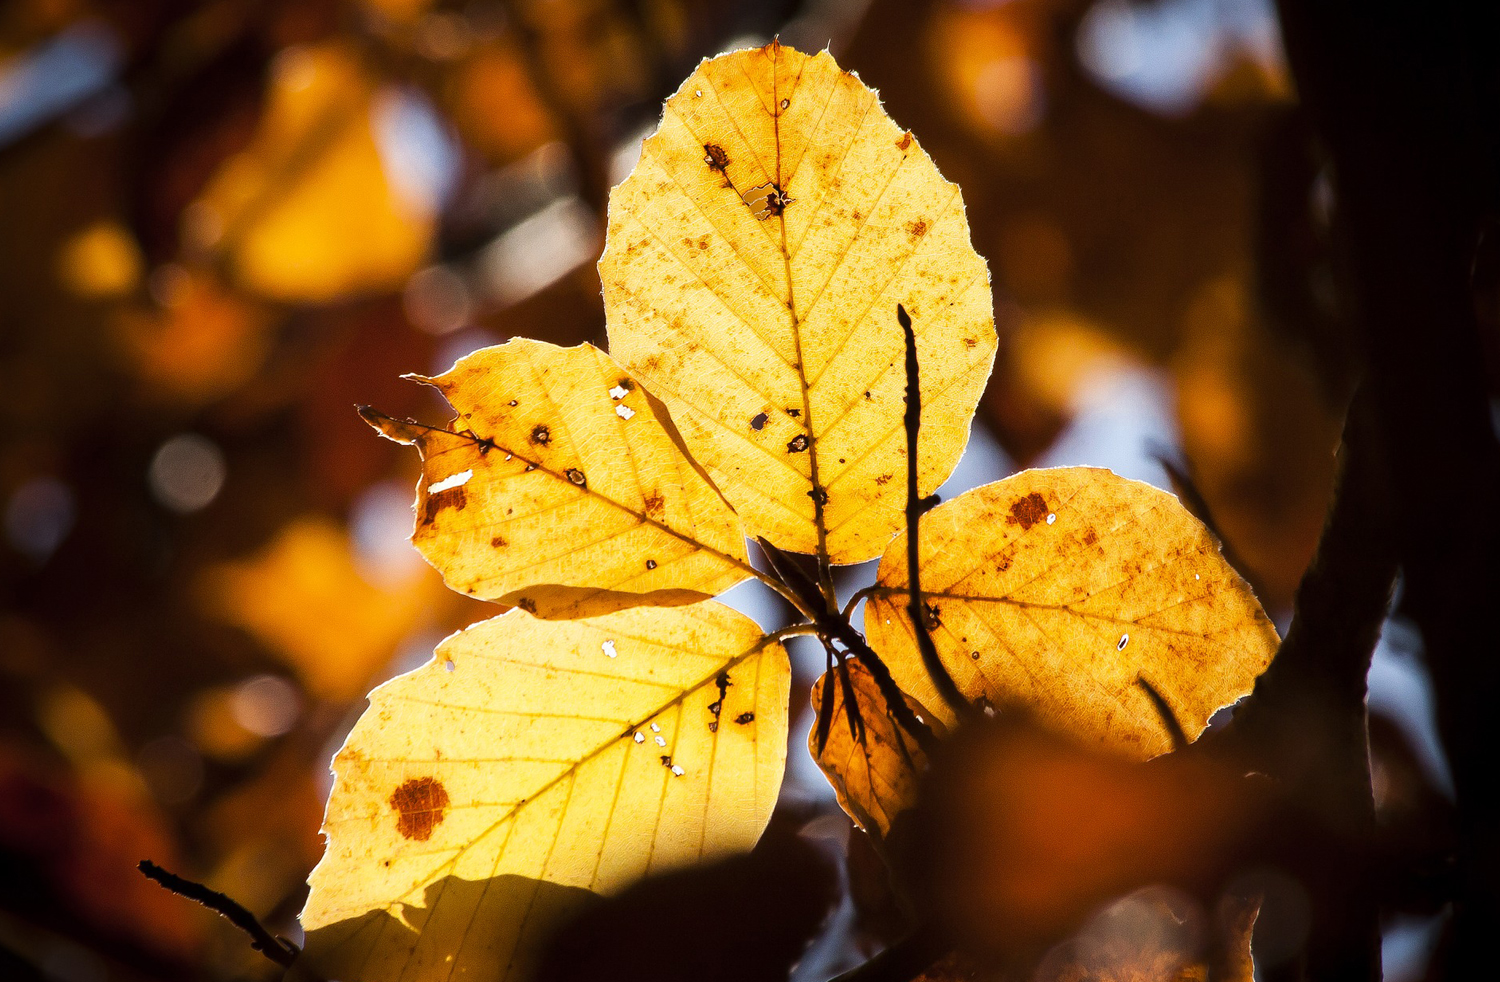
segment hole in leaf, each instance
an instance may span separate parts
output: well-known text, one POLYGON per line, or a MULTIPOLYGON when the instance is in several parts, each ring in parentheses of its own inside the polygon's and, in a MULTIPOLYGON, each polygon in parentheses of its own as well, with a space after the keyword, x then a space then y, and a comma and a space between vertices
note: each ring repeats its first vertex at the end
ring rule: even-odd
POLYGON ((428 494, 436 494, 465 485, 473 476, 473 469, 468 469, 428 486, 428 494))

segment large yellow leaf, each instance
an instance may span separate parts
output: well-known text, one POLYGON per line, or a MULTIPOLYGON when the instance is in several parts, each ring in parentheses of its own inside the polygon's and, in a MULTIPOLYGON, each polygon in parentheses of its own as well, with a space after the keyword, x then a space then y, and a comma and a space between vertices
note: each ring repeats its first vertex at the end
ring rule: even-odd
MULTIPOLYGON (((1170 735, 1139 678, 1164 697, 1189 739, 1197 737, 1215 711, 1247 694, 1276 651, 1277 634, 1248 586, 1224 560, 1210 533, 1171 494, 1094 467, 1030 470, 959 496, 931 511, 921 522, 921 583, 930 629, 940 658, 967 699, 1028 706, 1040 720, 1086 741, 1132 757, 1146 758, 1171 749, 1170 735)), ((876 593, 866 606, 865 627, 870 644, 885 657, 899 686, 951 720, 923 667, 906 610, 908 577, 904 534, 888 549, 879 566, 876 593)))
POLYGON ((454 433, 367 415, 388 437, 418 445, 425 462, 418 493, 414 543, 454 590, 516 605, 543 616, 595 614, 639 603, 681 603, 706 599, 750 575, 741 523, 724 499, 684 455, 666 410, 605 354, 588 344, 566 349, 524 338, 469 354, 445 374, 431 380, 458 412, 454 433))
POLYGON ((914 321, 926 414, 921 432, 919 482, 924 495, 940 484, 958 460, 997 348, 987 267, 972 248, 960 191, 941 177, 925 151, 883 113, 875 94, 824 52, 812 58, 776 43, 707 60, 666 103, 662 125, 644 144, 639 166, 611 195, 607 246, 600 261, 611 351, 669 405, 686 443, 754 532, 789 550, 826 553, 836 563, 874 558, 901 526, 904 501, 904 347, 894 310, 902 303, 914 321))
POLYGON ((334 763, 336 779, 324 825, 328 848, 310 878, 311 893, 302 917, 309 968, 346 982, 385 980, 507 979, 524 977, 550 926, 590 892, 608 893, 642 876, 752 846, 769 818, 783 774, 790 674, 785 651, 742 614, 713 602, 687 607, 634 609, 591 619, 542 622, 516 609, 444 640, 431 663, 378 688, 334 763))
MULTIPOLYGON (((916 804, 921 778, 928 768, 928 758, 915 739, 893 718, 873 676, 857 660, 851 659, 845 664, 849 675, 849 693, 836 679, 832 687, 833 708, 827 740, 821 752, 817 749, 817 727, 809 735, 809 751, 834 788, 841 808, 862 828, 878 838, 888 835, 895 816, 916 804), (858 711, 858 722, 851 725, 847 704, 850 692, 858 711)), ((827 674, 812 687, 811 698, 815 716, 820 720, 827 674)), ((907 701, 917 718, 941 732, 942 728, 919 703, 908 697, 907 701)))

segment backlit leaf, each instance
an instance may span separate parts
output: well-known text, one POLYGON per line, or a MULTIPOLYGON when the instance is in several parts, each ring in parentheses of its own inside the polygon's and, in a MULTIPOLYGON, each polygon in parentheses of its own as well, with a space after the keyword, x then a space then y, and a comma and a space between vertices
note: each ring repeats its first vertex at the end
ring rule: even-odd
POLYGON ((790 675, 785 651, 746 617, 712 602, 680 608, 640 608, 591 619, 542 622, 516 609, 444 640, 429 664, 378 688, 333 765, 336 777, 324 824, 328 849, 310 878, 311 894, 302 916, 309 968, 346 981, 525 978, 550 926, 590 893, 609 893, 649 874, 751 847, 768 821, 783 775, 790 675))
MULTIPOLYGON (((1246 695, 1275 652, 1278 635, 1249 588, 1223 559, 1211 534, 1168 493, 1094 467, 1030 470, 976 489, 934 509, 921 521, 922 586, 928 623, 941 659, 964 696, 996 706, 1024 704, 1043 722, 1086 741, 1132 757, 1146 758, 1172 749, 1168 731, 1139 678, 1162 695, 1190 740, 1200 734, 1212 713, 1246 695)), ((877 592, 865 609, 865 629, 871 644, 885 657, 899 686, 945 716, 949 714, 925 673, 906 611, 908 582, 904 534, 889 547, 879 567, 877 592)))
POLYGON ((706 599, 750 575, 742 526, 732 509, 684 455, 666 410, 605 354, 589 344, 565 349, 524 338, 468 355, 446 374, 430 380, 458 412, 453 432, 366 415, 390 438, 416 444, 424 457, 413 542, 455 590, 516 605, 545 617, 595 614, 639 603, 685 603, 706 599))
MULTIPOLYGON (((917 803, 918 783, 928 764, 927 756, 910 733, 906 732, 888 712, 885 701, 873 677, 858 661, 850 659, 846 664, 860 722, 851 730, 844 687, 836 680, 832 686, 833 702, 831 726, 822 752, 818 752, 816 727, 809 735, 809 751, 834 788, 841 807, 863 829, 881 838, 888 834, 896 815, 917 803)), ((815 716, 820 716, 827 675, 813 685, 811 696, 815 716)), ((918 717, 941 732, 941 728, 922 705, 908 697, 907 702, 918 717)))
POLYGON ((904 502, 903 337, 894 315, 898 302, 912 315, 922 370, 921 490, 928 494, 958 461, 997 347, 987 267, 971 247, 962 198, 917 143, 886 116, 873 92, 824 53, 811 57, 775 43, 705 61, 666 104, 662 125, 645 143, 636 171, 611 194, 608 240, 600 262, 611 351, 668 404, 687 444, 752 530, 788 550, 826 553, 839 564, 874 558, 901 526, 904 502))

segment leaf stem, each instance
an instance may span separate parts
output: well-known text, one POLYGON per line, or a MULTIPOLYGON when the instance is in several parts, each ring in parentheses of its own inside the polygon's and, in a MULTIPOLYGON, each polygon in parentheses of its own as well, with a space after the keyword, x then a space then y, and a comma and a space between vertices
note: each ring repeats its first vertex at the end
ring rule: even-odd
POLYGON ((936 497, 921 498, 918 487, 918 442, 921 414, 919 367, 912 323, 903 305, 897 304, 897 318, 903 331, 905 344, 906 404, 904 419, 907 445, 907 493, 906 516, 907 522, 908 610, 923 663, 938 692, 961 719, 973 712, 972 708, 941 661, 927 625, 920 584, 919 529, 921 515, 936 504, 936 497))

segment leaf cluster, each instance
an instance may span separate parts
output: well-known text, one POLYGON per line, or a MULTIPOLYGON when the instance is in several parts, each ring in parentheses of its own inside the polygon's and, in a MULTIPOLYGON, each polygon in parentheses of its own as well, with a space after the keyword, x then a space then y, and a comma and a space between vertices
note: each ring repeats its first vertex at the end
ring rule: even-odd
POLYGON ((1272 657, 1276 632, 1209 532, 1170 495, 1094 468, 1028 471, 937 505, 931 495, 956 464, 997 349, 987 268, 971 245, 962 199, 913 137, 886 117, 874 93, 825 53, 810 57, 775 43, 705 61, 671 98, 631 177, 612 192, 607 247, 600 262, 611 352, 518 339, 474 353, 434 379, 456 416, 441 428, 360 410, 371 425, 422 454, 413 542, 453 589, 510 608, 443 641, 428 664, 377 689, 338 757, 324 830, 329 842, 303 916, 310 969, 344 979, 526 978, 548 933, 594 894, 616 892, 644 876, 749 848, 770 820, 785 764, 790 670, 782 641, 805 633, 825 646, 829 669, 814 687, 811 749, 849 815, 878 842, 913 804, 931 757, 954 726, 1012 708, 1090 748, 1141 761, 1200 734, 1213 712, 1246 694, 1272 657), (711 597, 751 577, 768 584, 800 614, 798 623, 771 634, 711 597), (848 601, 835 593, 832 568, 881 556, 876 584, 848 601), (849 616, 866 599, 862 630, 849 616))

